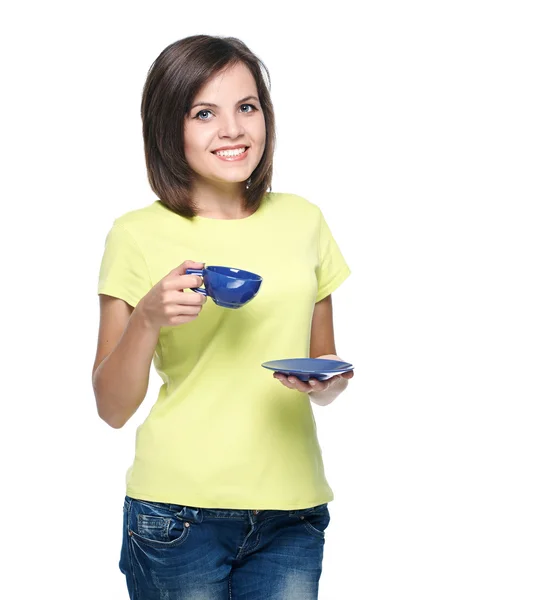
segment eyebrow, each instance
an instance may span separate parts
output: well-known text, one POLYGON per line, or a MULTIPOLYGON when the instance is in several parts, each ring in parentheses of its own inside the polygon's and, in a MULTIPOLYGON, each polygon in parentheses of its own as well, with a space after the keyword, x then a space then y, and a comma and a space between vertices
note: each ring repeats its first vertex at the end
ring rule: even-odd
MULTIPOLYGON (((207 106, 215 108, 219 108, 217 107, 219 106, 213 103, 203 102, 199 102, 194 104, 193 104, 190 110, 198 106, 207 106)), ((244 98, 243 98, 236 103, 240 104, 245 102, 249 100, 254 100, 258 102, 259 102, 259 99, 255 96, 248 96, 244 98)))

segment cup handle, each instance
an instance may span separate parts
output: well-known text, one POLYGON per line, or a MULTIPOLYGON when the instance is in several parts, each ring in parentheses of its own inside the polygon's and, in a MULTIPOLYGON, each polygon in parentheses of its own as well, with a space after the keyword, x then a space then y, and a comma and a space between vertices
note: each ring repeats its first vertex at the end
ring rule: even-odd
MULTIPOLYGON (((204 270, 198 269, 191 269, 187 268, 185 274, 193 274, 198 275, 202 277, 204 276, 204 270)), ((189 288, 193 291, 201 294, 205 296, 207 296, 207 292, 204 288, 200 287, 202 288, 189 288)))

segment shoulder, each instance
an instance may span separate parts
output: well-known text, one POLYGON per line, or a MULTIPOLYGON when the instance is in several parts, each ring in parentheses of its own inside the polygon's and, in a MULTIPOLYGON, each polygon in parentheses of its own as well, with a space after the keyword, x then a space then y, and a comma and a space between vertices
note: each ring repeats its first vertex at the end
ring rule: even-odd
POLYGON ((161 230, 170 217, 170 210, 164 206, 161 202, 156 201, 146 206, 129 211, 119 216, 114 220, 112 228, 129 234, 135 239, 143 238, 154 231, 161 230))
POLYGON ((171 218, 167 213, 172 212, 159 202, 155 201, 151 204, 122 214, 114 219, 106 238, 106 248, 113 250, 124 252, 128 249, 134 255, 146 256, 155 244, 155 240, 159 238, 166 230, 171 218))
POLYGON ((321 210, 317 205, 306 198, 298 194, 282 192, 268 192, 269 200, 269 204, 274 207, 287 213, 287 217, 292 217, 297 216, 303 219, 312 219, 316 221, 320 220, 321 210))
POLYGON ((164 235, 172 228, 177 228, 184 219, 172 211, 157 200, 148 205, 125 213, 114 220, 111 230, 115 236, 132 244, 134 242, 143 250, 157 238, 164 235))

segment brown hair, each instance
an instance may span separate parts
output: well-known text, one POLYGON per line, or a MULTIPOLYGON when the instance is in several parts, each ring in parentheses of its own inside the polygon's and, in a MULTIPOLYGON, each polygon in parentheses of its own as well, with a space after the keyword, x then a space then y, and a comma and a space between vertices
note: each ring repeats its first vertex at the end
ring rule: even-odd
POLYGON ((227 67, 243 62, 254 77, 265 121, 266 137, 265 149, 259 164, 250 176, 250 184, 245 193, 245 209, 257 210, 266 191, 271 190, 275 141, 275 117, 270 95, 270 74, 264 63, 239 39, 232 37, 216 37, 205 35, 195 35, 177 41, 165 48, 150 67, 143 91, 141 107, 145 156, 149 183, 161 202, 177 213, 188 218, 195 216, 196 212, 190 194, 193 172, 186 160, 184 150, 184 120, 197 93, 210 78, 227 67))

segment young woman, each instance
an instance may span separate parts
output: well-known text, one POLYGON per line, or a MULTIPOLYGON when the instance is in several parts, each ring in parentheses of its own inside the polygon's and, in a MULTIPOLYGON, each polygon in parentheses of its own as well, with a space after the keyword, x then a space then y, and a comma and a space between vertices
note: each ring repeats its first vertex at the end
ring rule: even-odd
POLYGON ((124 534, 120 561, 131 599, 278 600, 311 600, 317 598, 329 501, 334 497, 325 477, 311 404, 329 404, 346 386, 353 371, 322 381, 302 382, 261 368, 264 361, 297 357, 325 357, 337 359, 333 333, 331 294, 351 273, 318 207, 298 195, 271 192, 275 127, 268 72, 262 62, 238 39, 197 35, 173 43, 160 54, 149 71, 142 98, 143 135, 149 181, 159 200, 116 219, 107 237, 98 283, 101 315, 93 382, 99 416, 115 429, 124 426, 145 398, 152 360, 163 381, 157 400, 137 433, 135 459, 128 473, 124 512, 124 534), (185 273, 188 268, 202 269, 205 264, 235 267, 262 275, 263 281, 257 297, 239 309, 222 308, 190 289, 202 285, 202 277, 185 273))

